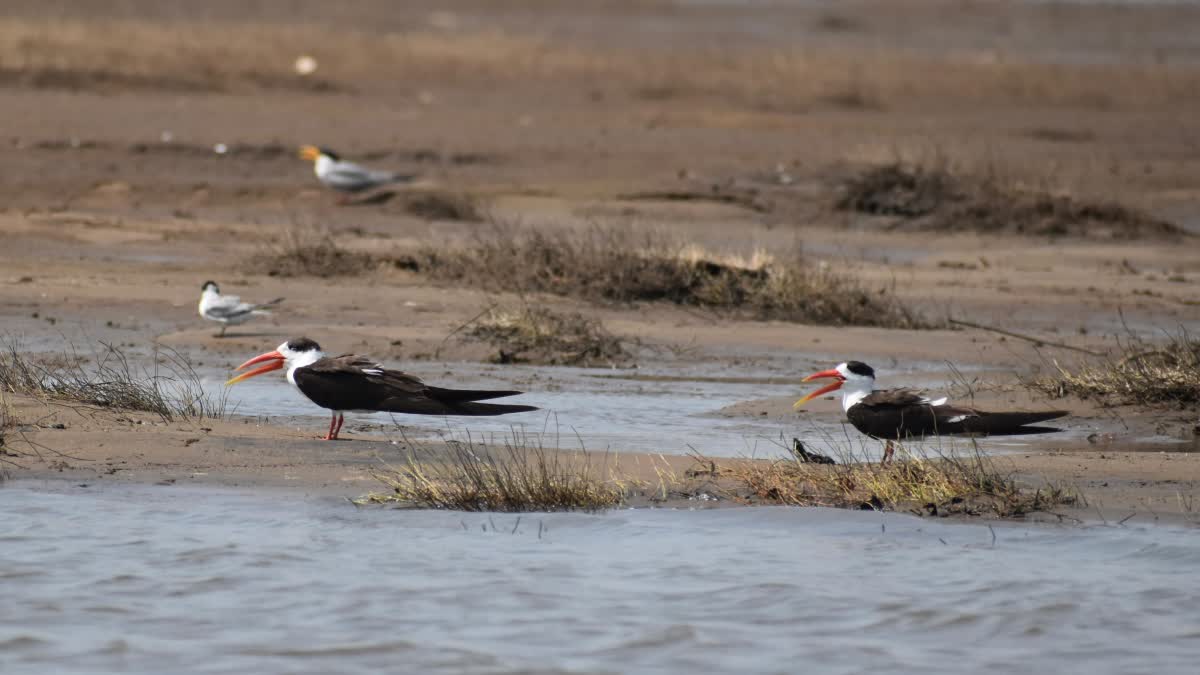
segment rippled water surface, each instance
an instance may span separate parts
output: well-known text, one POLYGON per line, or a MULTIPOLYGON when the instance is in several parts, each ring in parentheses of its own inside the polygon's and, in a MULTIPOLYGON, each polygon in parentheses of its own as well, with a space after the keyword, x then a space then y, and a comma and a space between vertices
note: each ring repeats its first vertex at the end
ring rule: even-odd
POLYGON ((0 673, 87 673, 571 672, 1089 672, 1094 673, 1193 672, 1200 647, 1200 536, 1185 528, 1004 526, 992 533, 984 525, 947 523, 891 514, 791 508, 620 511, 604 514, 496 515, 355 508, 344 501, 300 495, 162 486, 81 486, 24 481, 0 488, 0 673))

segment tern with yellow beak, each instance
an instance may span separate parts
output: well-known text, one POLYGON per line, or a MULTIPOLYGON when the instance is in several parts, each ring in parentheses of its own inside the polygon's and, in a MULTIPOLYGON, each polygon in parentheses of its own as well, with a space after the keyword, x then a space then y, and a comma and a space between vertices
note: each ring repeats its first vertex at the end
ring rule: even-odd
POLYGON ((986 412, 972 408, 948 405, 946 398, 930 399, 918 391, 904 388, 876 391, 874 369, 860 361, 847 361, 833 368, 808 375, 803 381, 828 380, 832 382, 806 395, 795 403, 794 408, 798 409, 811 400, 833 391, 842 390, 842 407, 852 425, 866 435, 886 442, 882 462, 887 463, 894 454, 893 442, 911 438, 958 434, 997 435, 1037 434, 1061 430, 1054 428, 1026 426, 1069 415, 1069 411, 1019 412, 986 412))
POLYGON ((351 354, 332 357, 326 356, 317 343, 309 338, 296 338, 281 344, 276 350, 259 355, 238 366, 237 371, 259 364, 263 365, 227 380, 226 386, 275 370, 285 369, 287 380, 316 405, 331 410, 332 416, 325 440, 336 440, 344 421, 344 412, 388 412, 425 415, 491 416, 538 410, 534 406, 484 403, 478 401, 517 395, 524 392, 503 390, 467 390, 447 389, 426 385, 417 377, 386 368, 368 357, 351 354))
POLYGON ((299 154, 301 158, 314 162, 314 172, 319 181, 327 187, 342 193, 338 203, 346 203, 348 196, 370 190, 388 184, 410 182, 416 177, 410 174, 401 174, 392 172, 372 170, 342 159, 330 149, 309 145, 301 146, 299 154))

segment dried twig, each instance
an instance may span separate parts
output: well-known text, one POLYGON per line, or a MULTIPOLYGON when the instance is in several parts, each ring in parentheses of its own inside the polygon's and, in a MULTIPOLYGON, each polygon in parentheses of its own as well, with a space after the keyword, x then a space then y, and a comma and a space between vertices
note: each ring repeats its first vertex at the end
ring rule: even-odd
POLYGON ((1104 356, 1103 353, 1079 347, 1048 341, 1044 339, 1017 333, 1003 329, 987 326, 967 321, 952 319, 948 319, 949 324, 962 326, 996 333, 1022 340, 1030 342, 1038 346, 1046 346, 1079 352, 1093 356, 1104 356))

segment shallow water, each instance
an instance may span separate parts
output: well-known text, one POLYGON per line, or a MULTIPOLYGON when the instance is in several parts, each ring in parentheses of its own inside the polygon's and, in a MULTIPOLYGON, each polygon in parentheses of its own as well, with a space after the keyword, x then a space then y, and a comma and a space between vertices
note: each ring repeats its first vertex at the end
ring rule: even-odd
POLYGON ((157 673, 500 672, 980 672, 1193 673, 1200 640, 1200 592, 1193 575, 1200 562, 1200 538, 1192 528, 997 526, 995 543, 987 526, 933 521, 893 514, 793 508, 619 511, 601 515, 551 514, 501 515, 354 508, 345 502, 297 495, 174 486, 92 486, 24 481, 0 489, 0 598, 0 673, 157 673))
MULTIPOLYGON (((720 409, 744 400, 793 396, 801 389, 794 384, 676 379, 665 381, 612 378, 610 370, 508 366, 498 375, 493 366, 465 363, 453 365, 449 376, 446 364, 416 363, 403 365, 404 370, 433 383, 450 380, 456 388, 498 388, 526 382, 529 393, 511 398, 511 402, 539 406, 542 411, 497 417, 452 418, 356 413, 346 415, 351 428, 363 423, 385 425, 376 433, 396 435, 395 423, 404 425, 404 433, 411 438, 464 435, 467 429, 475 437, 505 437, 514 430, 539 434, 547 445, 572 448, 582 445, 589 451, 624 451, 686 454, 693 449, 712 456, 750 455, 769 458, 786 455, 779 439, 794 436, 799 426, 796 421, 714 416, 720 409)), ((245 381, 230 390, 230 404, 239 415, 287 417, 323 433, 329 413, 315 406, 279 377, 265 377, 245 381)), ((205 373, 204 387, 215 393, 225 373, 205 373)), ((825 434, 842 432, 839 425, 821 429, 825 434)))
MULTIPOLYGON (((792 437, 801 438, 808 449, 841 458, 847 451, 862 459, 881 457, 882 445, 861 435, 836 412, 795 416, 789 406, 807 387, 771 372, 742 369, 731 371, 709 364, 658 371, 640 370, 636 372, 554 367, 506 366, 498 373, 495 366, 470 363, 445 364, 420 362, 403 364, 403 369, 430 382, 451 381, 460 388, 522 387, 530 392, 510 400, 541 407, 541 411, 489 418, 455 418, 353 413, 347 415, 346 425, 356 433, 393 438, 471 438, 500 441, 517 436, 533 438, 550 447, 583 448, 590 451, 647 452, 678 456, 696 452, 713 457, 787 458, 792 437), (782 400, 785 414, 725 413, 725 407, 765 399, 782 400)), ((280 378, 269 376, 248 380, 229 390, 229 405, 237 414, 272 418, 272 424, 292 424, 322 435, 327 428, 329 416, 280 378)), ((977 443, 984 452, 999 454, 1029 450, 1047 436, 981 438, 977 443)), ((228 372, 202 369, 204 388, 216 394, 228 372)), ((1054 441, 1080 440, 1097 430, 1095 422, 1054 436, 1054 441)), ((953 440, 932 443, 929 452, 971 449, 969 442, 953 440)), ((934 392, 945 379, 927 383, 934 392)), ((923 380, 912 380, 916 386, 926 386, 923 380)))

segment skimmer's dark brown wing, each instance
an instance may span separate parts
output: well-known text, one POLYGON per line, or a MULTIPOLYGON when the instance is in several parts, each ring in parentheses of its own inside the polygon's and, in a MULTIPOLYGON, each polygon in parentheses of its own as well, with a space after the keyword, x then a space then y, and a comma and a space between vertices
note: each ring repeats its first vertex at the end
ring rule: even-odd
POLYGON ((460 390, 428 386, 416 376, 389 369, 366 357, 354 355, 323 358, 309 366, 296 369, 293 376, 298 388, 317 405, 334 410, 386 411, 413 414, 489 416, 537 410, 534 406, 481 403, 477 401, 520 394, 520 391, 460 390))

